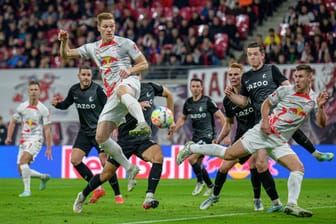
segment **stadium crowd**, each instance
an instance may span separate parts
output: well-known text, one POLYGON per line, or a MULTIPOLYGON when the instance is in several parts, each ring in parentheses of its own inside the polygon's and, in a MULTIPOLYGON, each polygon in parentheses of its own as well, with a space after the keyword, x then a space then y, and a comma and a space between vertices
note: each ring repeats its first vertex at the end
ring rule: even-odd
MULTIPOLYGON (((263 25, 264 21, 272 17, 278 6, 286 0, 254 0, 251 5, 240 6, 238 0, 216 0, 212 1, 198 0, 167 0, 163 1, 145 0, 113 0, 97 1, 59 0, 55 1, 49 0, 16 1, 0 0, 0 68, 44 68, 75 67, 80 63, 85 63, 92 66, 91 62, 81 59, 61 60, 59 54, 59 43, 57 39, 57 33, 59 29, 66 29, 72 34, 70 38, 72 46, 79 46, 87 42, 95 41, 99 37, 94 18, 98 13, 105 11, 112 12, 115 16, 118 35, 132 39, 144 53, 151 65, 164 65, 168 66, 183 65, 219 65, 222 61, 232 56, 232 50, 243 50, 243 41, 255 31, 255 27, 263 25)), ((263 43, 266 49, 267 57, 266 63, 290 64, 299 62, 314 63, 326 63, 336 61, 336 47, 336 9, 331 0, 299 0, 289 7, 281 25, 271 29, 265 37, 261 34, 257 36, 258 41, 263 43)))

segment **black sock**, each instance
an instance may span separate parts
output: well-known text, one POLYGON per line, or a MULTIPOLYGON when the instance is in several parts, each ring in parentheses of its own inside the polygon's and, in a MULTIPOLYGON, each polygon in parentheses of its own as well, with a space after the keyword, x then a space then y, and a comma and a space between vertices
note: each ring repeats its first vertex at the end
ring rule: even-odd
POLYGON ((82 162, 81 163, 73 167, 75 167, 75 168, 84 179, 88 182, 89 182, 93 175, 90 169, 82 162))
POLYGON ((208 173, 204 167, 201 168, 202 173, 202 177, 208 188, 210 188, 214 186, 208 174, 208 173))
POLYGON ((121 194, 120 191, 118 180, 117 175, 115 174, 109 179, 109 183, 113 190, 115 195, 116 196, 121 194))
POLYGON ((276 190, 275 183, 273 178, 269 171, 269 170, 266 171, 262 173, 259 173, 260 181, 261 181, 266 192, 272 201, 279 198, 278 194, 276 190))
POLYGON ((94 176, 93 177, 88 183, 86 187, 83 191, 83 195, 86 197, 94 190, 105 182, 103 182, 100 181, 100 175, 98 174, 94 176))
POLYGON ((158 184, 160 180, 162 172, 162 164, 157 163, 153 163, 152 166, 148 179, 148 188, 146 192, 146 193, 150 192, 154 194, 156 190, 158 184))
POLYGON ((251 176, 250 177, 251 183, 253 188, 254 196, 255 199, 259 199, 260 198, 261 190, 261 183, 259 175, 256 168, 252 169, 250 169, 251 176))
POLYGON ((216 175, 215 183, 214 188, 213 195, 217 196, 219 195, 222 188, 225 182, 227 177, 227 173, 222 173, 218 170, 217 174, 216 175))
POLYGON ((305 148, 308 152, 313 153, 316 149, 312 143, 303 132, 299 129, 294 133, 294 135, 292 137, 298 144, 305 148))
POLYGON ((192 165, 193 172, 195 173, 197 180, 197 182, 201 183, 203 182, 202 171, 200 166, 199 163, 196 162, 196 163, 192 165))

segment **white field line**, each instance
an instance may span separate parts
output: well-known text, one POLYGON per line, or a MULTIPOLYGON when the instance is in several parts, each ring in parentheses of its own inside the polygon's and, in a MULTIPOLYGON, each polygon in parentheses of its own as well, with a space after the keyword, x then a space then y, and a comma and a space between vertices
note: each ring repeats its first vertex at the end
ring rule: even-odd
MULTIPOLYGON (((179 221, 194 220, 198 220, 212 218, 228 217, 235 216, 242 216, 256 213, 254 212, 251 212, 247 213, 232 213, 213 215, 196 217, 180 218, 169 219, 153 220, 147 220, 131 222, 119 223, 122 224, 144 224, 153 223, 174 222, 179 221)), ((336 208, 336 206, 323 206, 319 207, 311 207, 306 209, 317 209, 332 208, 336 208)))

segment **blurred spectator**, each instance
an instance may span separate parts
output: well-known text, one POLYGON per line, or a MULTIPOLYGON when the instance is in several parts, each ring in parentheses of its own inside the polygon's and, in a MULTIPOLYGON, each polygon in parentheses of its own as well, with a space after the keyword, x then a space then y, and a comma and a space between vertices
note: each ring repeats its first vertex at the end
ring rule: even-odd
POLYGON ((315 19, 315 18, 314 14, 310 11, 308 9, 306 5, 302 5, 300 11, 298 18, 298 24, 301 25, 308 25, 309 23, 314 21, 315 19))
POLYGON ((7 127, 3 122, 3 118, 0 114, 0 145, 4 145, 5 144, 5 140, 7 136, 7 127))
POLYGON ((281 43, 281 40, 279 36, 275 31, 273 28, 270 28, 268 32, 268 36, 267 34, 264 40, 264 45, 266 45, 279 44, 281 43))
POLYGON ((297 15, 293 6, 289 6, 288 8, 288 12, 286 14, 283 19, 283 23, 285 23, 292 24, 294 19, 297 18, 297 15))

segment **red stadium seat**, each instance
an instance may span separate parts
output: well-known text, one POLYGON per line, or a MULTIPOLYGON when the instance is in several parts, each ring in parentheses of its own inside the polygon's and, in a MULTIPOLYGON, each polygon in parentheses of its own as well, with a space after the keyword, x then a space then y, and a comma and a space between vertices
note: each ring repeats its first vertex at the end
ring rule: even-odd
POLYGON ((240 38, 240 39, 244 40, 248 37, 247 36, 249 25, 249 19, 248 15, 244 14, 241 14, 236 16, 236 26, 237 26, 240 38))
POLYGON ((228 47, 228 35, 224 33, 218 33, 214 36, 215 42, 215 53, 218 58, 221 59, 225 58, 228 47))

